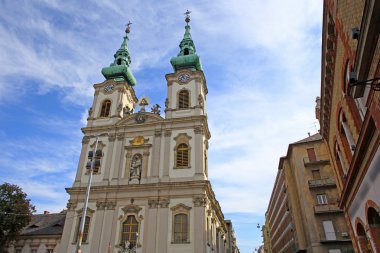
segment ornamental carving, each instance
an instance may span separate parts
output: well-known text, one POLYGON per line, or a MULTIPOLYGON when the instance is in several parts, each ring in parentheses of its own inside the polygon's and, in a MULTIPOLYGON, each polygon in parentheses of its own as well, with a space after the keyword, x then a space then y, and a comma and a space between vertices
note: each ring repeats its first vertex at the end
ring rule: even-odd
POLYGON ((172 131, 168 129, 166 131, 165 129, 164 136, 166 137, 170 137, 172 133, 172 131))
POLYGON ((181 203, 179 204, 177 204, 177 205, 170 208, 173 211, 183 212, 187 212, 193 207, 189 207, 181 203))
POLYGON ((146 115, 144 115, 144 114, 140 112, 136 114, 135 119, 136 123, 141 124, 145 122, 146 120, 146 115))
POLYGON ((133 204, 130 204, 128 205, 123 208, 122 209, 125 214, 131 213, 138 214, 142 209, 142 208, 138 206, 133 204))
POLYGON ((148 204, 149 208, 157 208, 159 203, 157 202, 159 201, 155 200, 150 199, 152 200, 148 200, 148 204))
POLYGON ((97 210, 105 210, 106 206, 107 203, 105 202, 97 201, 96 204, 97 210))
POLYGON ((207 201, 206 197, 200 196, 195 196, 197 197, 193 197, 193 202, 195 207, 206 206, 207 202, 207 201))
POLYGON ((195 134, 204 134, 204 128, 201 126, 195 126, 194 129, 195 134))
POLYGON ((159 206, 162 208, 168 208, 168 207, 170 203, 171 202, 167 199, 162 199, 160 200, 159 201, 159 206))
POLYGON ((118 140, 120 140, 124 139, 124 133, 117 133, 117 135, 116 135, 118 140))
POLYGON ((86 136, 84 136, 82 140, 82 144, 88 144, 90 140, 90 137, 86 136))
POLYGON ((69 200, 66 206, 69 211, 75 210, 77 206, 77 202, 76 202, 69 200))
POLYGON ((161 137, 162 135, 162 131, 160 130, 155 130, 154 136, 157 137, 161 137))
POLYGON ((109 134, 108 139, 110 142, 115 141, 116 137, 116 135, 114 134, 109 134))

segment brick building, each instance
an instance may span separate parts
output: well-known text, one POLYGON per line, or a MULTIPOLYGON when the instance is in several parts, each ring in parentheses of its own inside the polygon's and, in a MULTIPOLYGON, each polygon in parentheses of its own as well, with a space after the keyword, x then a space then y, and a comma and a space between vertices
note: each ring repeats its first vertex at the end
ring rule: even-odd
POLYGON ((379 134, 380 122, 380 95, 377 86, 380 80, 372 80, 380 77, 380 43, 379 39, 380 27, 380 0, 343 0, 337 1, 325 0, 323 14, 322 51, 321 95, 320 106, 317 112, 321 127, 321 133, 327 144, 338 183, 338 188, 341 193, 339 205, 344 209, 346 221, 357 252, 380 252, 380 152, 379 148, 380 138, 379 134))

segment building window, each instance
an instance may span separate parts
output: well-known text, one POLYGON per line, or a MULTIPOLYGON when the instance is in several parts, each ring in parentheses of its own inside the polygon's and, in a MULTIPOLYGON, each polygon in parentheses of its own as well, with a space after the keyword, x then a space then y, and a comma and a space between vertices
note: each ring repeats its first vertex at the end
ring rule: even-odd
MULTIPOLYGON (((93 169, 93 173, 96 174, 100 173, 101 158, 103 155, 102 150, 96 150, 95 155, 95 159, 93 169)), ((89 151, 88 154, 88 161, 86 165, 86 172, 89 173, 90 173, 92 158, 93 160, 93 151, 89 151)))
POLYGON ((126 220, 122 223, 122 238, 121 240, 122 244, 123 244, 128 241, 132 246, 132 247, 136 245, 138 234, 138 222, 135 217, 134 215, 129 215, 126 220))
POLYGON ((181 143, 183 144, 179 144, 177 148, 177 152, 176 167, 188 167, 189 165, 189 149, 187 144, 181 143))
POLYGON ((180 109, 184 109, 189 108, 189 96, 190 98, 189 91, 187 90, 181 90, 178 95, 178 108, 180 109))
MULTIPOLYGON (((83 230, 82 243, 87 243, 88 241, 89 228, 90 224, 90 219, 92 219, 88 216, 86 216, 85 221, 84 229, 83 230)), ((74 242, 77 242, 79 238, 79 234, 80 226, 82 220, 82 216, 80 216, 78 222, 77 226, 76 241, 74 242)))
POLYGON ((21 249, 17 249, 16 248, 15 253, 21 253, 21 249))
POLYGON ((37 249, 31 249, 31 253, 37 253, 37 249))
POLYGON ((52 249, 47 249, 47 251, 45 252, 49 253, 53 253, 54 250, 52 249))
POLYGON ((346 118, 341 110, 339 115, 340 131, 343 136, 344 136, 348 144, 351 154, 353 154, 355 149, 355 144, 353 136, 349 128, 346 118))
POLYGON ((309 162, 315 162, 317 160, 314 148, 309 148, 307 149, 308 159, 309 157, 309 162))
POLYGON ((188 238, 188 231, 187 233, 188 227, 188 218, 186 214, 181 214, 183 213, 179 214, 176 214, 174 217, 174 242, 177 243, 184 243, 188 241, 187 236, 188 238))
POLYGON ((317 197, 317 203, 320 205, 324 205, 328 204, 328 200, 326 195, 324 194, 318 194, 317 197))
POLYGON ((108 117, 110 113, 111 103, 111 101, 109 100, 105 100, 102 104, 101 110, 100 117, 108 117))
POLYGON ((323 221, 323 226, 325 234, 325 239, 328 240, 337 240, 336 235, 333 224, 331 220, 325 220, 327 221, 323 221))

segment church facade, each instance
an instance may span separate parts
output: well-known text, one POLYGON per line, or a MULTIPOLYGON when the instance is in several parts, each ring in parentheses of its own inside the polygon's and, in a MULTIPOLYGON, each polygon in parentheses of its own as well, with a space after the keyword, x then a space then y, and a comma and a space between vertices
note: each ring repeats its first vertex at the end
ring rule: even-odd
POLYGON ((222 212, 208 179, 208 142, 211 136, 208 126, 206 112, 207 85, 200 60, 190 33, 189 18, 187 14, 184 38, 180 43, 180 53, 170 61, 174 71, 166 75, 167 87, 167 97, 165 103, 165 117, 161 117, 159 105, 154 105, 148 113, 148 98, 137 99, 134 89, 136 81, 130 69, 131 59, 128 49, 130 27, 128 26, 121 48, 114 55, 114 62, 108 67, 101 69, 106 81, 94 85, 95 92, 92 106, 89 111, 87 126, 82 129, 83 133, 82 148, 75 179, 72 187, 66 189, 70 195, 64 228, 58 252, 76 252, 80 225, 84 208, 84 198, 89 178, 93 176, 82 236, 81 252, 96 252, 180 253, 227 252, 228 229, 222 212))

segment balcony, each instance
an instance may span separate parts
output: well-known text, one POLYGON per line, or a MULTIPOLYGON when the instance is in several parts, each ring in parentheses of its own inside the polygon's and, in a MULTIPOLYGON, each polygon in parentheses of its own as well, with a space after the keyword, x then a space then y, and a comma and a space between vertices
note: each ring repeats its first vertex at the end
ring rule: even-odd
POLYGON ((304 157, 303 160, 305 167, 316 166, 314 165, 328 164, 330 163, 328 155, 321 155, 314 157, 310 158, 308 157, 304 157))
MULTIPOLYGON (((320 235, 321 241, 321 243, 325 243, 344 242, 351 242, 348 232, 325 232, 325 233, 320 235)), ((346 250, 350 250, 348 247, 346 250)))
POLYGON ((338 207, 337 203, 329 203, 327 204, 318 204, 314 206, 314 210, 315 214, 332 213, 339 213, 344 211, 338 207))
POLYGON ((318 179, 312 180, 308 180, 309 188, 313 188, 324 187, 335 186, 335 180, 332 178, 327 177, 325 178, 318 179))

